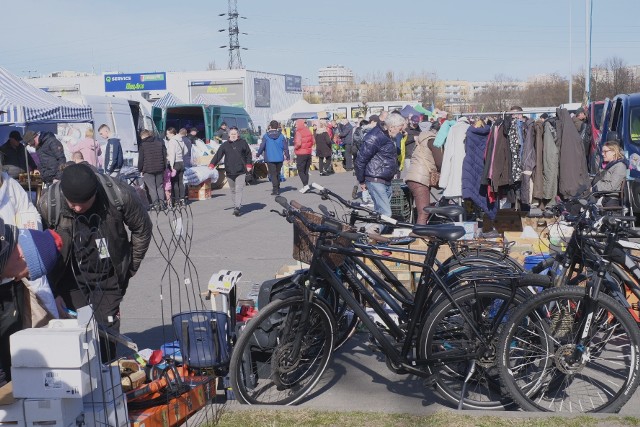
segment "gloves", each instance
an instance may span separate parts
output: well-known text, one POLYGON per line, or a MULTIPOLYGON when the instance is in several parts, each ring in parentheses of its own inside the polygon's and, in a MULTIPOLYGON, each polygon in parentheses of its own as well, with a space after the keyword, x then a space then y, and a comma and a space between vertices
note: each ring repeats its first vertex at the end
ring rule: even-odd
POLYGON ((212 170, 215 169, 216 165, 215 167, 215 164, 211 164, 211 162, 208 166, 208 168, 212 170))
POLYGON ((247 171, 250 172, 252 170, 253 166, 252 164, 247 164, 246 167, 247 171))
POLYGON ((176 176, 177 175, 177 171, 175 169, 171 169, 171 176, 172 178, 176 176))

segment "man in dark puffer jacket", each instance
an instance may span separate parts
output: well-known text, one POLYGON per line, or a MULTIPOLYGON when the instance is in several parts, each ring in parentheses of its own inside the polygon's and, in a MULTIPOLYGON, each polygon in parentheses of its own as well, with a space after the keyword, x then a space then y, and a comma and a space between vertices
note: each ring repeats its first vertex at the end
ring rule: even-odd
POLYGON ((139 148, 138 161, 138 168, 143 175, 143 180, 151 199, 151 203, 154 204, 159 200, 165 201, 165 192, 163 188, 163 175, 166 168, 167 160, 167 156, 166 147, 163 141, 157 138, 148 130, 143 130, 140 135, 142 143, 139 148))
POLYGON ((64 153, 64 149, 60 141, 56 138, 54 134, 50 132, 41 132, 27 131, 24 135, 23 139, 26 144, 35 147, 40 162, 38 169, 45 184, 50 184, 55 180, 59 180, 61 176, 63 166, 66 162, 66 158, 64 153))
POLYGON ((362 145, 356 158, 355 167, 356 176, 362 191, 368 190, 373 200, 376 211, 381 214, 391 216, 391 198, 392 194, 391 182, 398 170, 397 159, 397 150, 394 139, 401 131, 405 124, 405 119, 398 114, 389 114, 385 121, 385 130, 380 126, 376 126, 365 135, 362 145))

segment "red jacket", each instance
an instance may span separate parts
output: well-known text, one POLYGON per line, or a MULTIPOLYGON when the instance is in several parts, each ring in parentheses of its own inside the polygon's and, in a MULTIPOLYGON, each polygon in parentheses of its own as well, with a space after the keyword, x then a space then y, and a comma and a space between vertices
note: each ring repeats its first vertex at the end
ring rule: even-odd
POLYGON ((296 155, 310 155, 314 144, 314 140, 313 136, 310 131, 305 125, 303 119, 298 119, 296 122, 296 131, 294 139, 294 149, 296 155))

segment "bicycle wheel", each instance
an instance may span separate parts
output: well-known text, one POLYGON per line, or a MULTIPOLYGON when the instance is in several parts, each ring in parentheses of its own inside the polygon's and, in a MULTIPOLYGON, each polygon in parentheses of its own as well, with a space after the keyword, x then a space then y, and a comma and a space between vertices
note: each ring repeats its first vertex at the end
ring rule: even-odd
MULTIPOLYGON (((477 329, 489 339, 490 333, 497 321, 502 325, 511 314, 514 308, 506 308, 501 320, 497 318, 500 308, 509 301, 512 291, 510 285, 480 284, 476 286, 464 286, 455 290, 452 296, 460 308, 456 308, 449 299, 443 299, 431 310, 423 323, 420 345, 421 357, 427 361, 442 359, 443 365, 431 370, 438 373, 435 389, 447 400, 456 404, 460 402, 463 386, 469 367, 469 361, 446 362, 447 355, 475 354, 482 353, 482 357, 475 360, 475 370, 467 384, 463 406, 470 409, 503 409, 511 405, 512 401, 504 397, 501 389, 495 357, 496 353, 497 332, 487 348, 483 349, 480 340, 473 332, 469 323, 461 316, 460 309, 470 315, 477 329)), ((526 298, 526 294, 517 292, 513 305, 522 303, 526 298)))
POLYGON ((609 296, 601 292, 594 313, 585 313, 585 289, 577 287, 562 287, 548 290, 525 303, 514 313, 499 338, 498 363, 503 384, 507 392, 523 409, 532 411, 569 412, 617 412, 635 392, 640 380, 640 331, 628 311, 609 296), (592 315, 592 324, 586 332, 587 348, 577 348, 576 343, 581 324, 592 315))
POLYGON ((335 326, 332 312, 323 302, 315 297, 310 305, 309 320, 303 325, 301 318, 303 307, 302 296, 274 301, 261 309, 259 315, 248 322, 245 328, 241 333, 232 355, 230 363, 230 373, 231 385, 239 402, 251 404, 278 404, 287 405, 296 403, 306 396, 314 387, 327 367, 333 347, 335 326), (293 354, 297 344, 300 348, 297 354, 293 354), (296 336, 302 331, 301 338, 298 343, 296 336))

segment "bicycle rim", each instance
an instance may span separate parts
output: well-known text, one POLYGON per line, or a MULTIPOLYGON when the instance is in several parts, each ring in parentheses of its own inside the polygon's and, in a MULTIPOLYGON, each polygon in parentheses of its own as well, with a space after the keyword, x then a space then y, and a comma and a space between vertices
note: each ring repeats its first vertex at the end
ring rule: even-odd
POLYGON ((577 332, 588 314, 584 312, 585 302, 585 292, 584 288, 564 287, 548 290, 526 303, 516 312, 500 338, 500 370, 506 390, 523 409, 533 411, 566 412, 617 412, 632 395, 638 386, 640 365, 639 357, 640 333, 632 317, 623 307, 610 297, 601 293, 592 317, 592 325, 588 331, 586 345, 583 351, 575 346, 577 332), (576 354, 582 355, 574 361, 576 354))
POLYGON ((333 347, 333 332, 335 327, 331 310, 321 301, 314 299, 310 306, 309 319, 304 326, 301 321, 303 305, 301 296, 275 301, 263 308, 258 316, 250 321, 241 333, 233 353, 230 366, 232 388, 241 402, 251 404, 276 404, 287 405, 296 403, 306 396, 317 383, 328 364, 333 347), (300 344, 300 350, 295 357, 292 353, 296 339, 296 334, 301 327, 304 331, 300 344))
MULTIPOLYGON (((425 321, 420 346, 424 358, 431 360, 445 358, 456 351, 474 354, 478 351, 480 343, 461 313, 449 300, 442 300, 430 313, 425 321)), ((508 301, 511 295, 511 288, 507 286, 478 284, 478 286, 466 286, 455 291, 453 297, 462 310, 471 316, 477 329, 488 336, 495 322, 505 323, 514 308, 508 308, 501 320, 496 318, 500 307, 508 301)), ((483 357, 476 359, 475 371, 467 384, 463 406, 469 409, 503 409, 512 405, 512 401, 503 396, 495 356, 496 338, 483 357)), ((447 363, 444 359, 444 366, 438 367, 437 391, 447 400, 455 404, 460 401, 463 386, 469 367, 469 361, 447 363)), ((519 294, 514 302, 519 303, 525 299, 519 294)))

